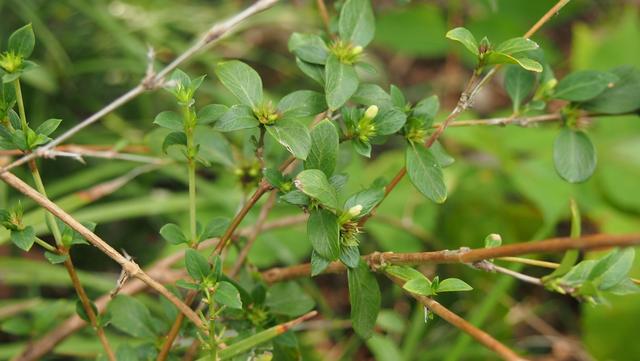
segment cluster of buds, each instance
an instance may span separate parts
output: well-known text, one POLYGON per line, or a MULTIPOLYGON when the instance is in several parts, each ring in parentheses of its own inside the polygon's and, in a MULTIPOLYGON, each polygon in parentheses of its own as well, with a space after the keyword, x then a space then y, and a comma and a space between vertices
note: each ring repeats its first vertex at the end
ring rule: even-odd
POLYGON ((23 211, 22 207, 20 203, 11 211, 11 212, 0 208, 0 224, 9 230, 14 231, 21 231, 25 229, 25 227, 22 221, 23 215, 23 211))
POLYGON ((264 125, 272 125, 278 120, 280 116, 271 101, 262 104, 259 108, 253 110, 254 114, 260 123, 264 125))
POLYGON ((339 219, 341 240, 343 245, 348 246, 358 246, 359 242, 357 235, 361 233, 361 230, 358 223, 356 219, 361 213, 363 208, 359 203, 340 215, 339 219))
POLYGON ((356 62, 364 50, 362 46, 353 46, 353 44, 340 40, 336 40, 330 45, 330 49, 333 54, 339 59, 341 63, 348 64, 352 64, 356 62))
POLYGON ((8 73, 13 73, 19 70, 23 65, 24 61, 23 56, 12 51, 9 51, 4 53, 0 54, 0 68, 1 68, 8 73))
POLYGON ((366 110, 362 118, 358 122, 356 128, 356 132, 358 137, 361 141, 366 142, 370 139, 376 135, 376 127, 373 121, 377 115, 379 108, 375 105, 370 105, 366 110))
POLYGON ((257 183, 261 177, 261 171, 259 162, 254 162, 253 164, 240 166, 234 170, 235 175, 243 186, 251 186, 257 184, 257 183))

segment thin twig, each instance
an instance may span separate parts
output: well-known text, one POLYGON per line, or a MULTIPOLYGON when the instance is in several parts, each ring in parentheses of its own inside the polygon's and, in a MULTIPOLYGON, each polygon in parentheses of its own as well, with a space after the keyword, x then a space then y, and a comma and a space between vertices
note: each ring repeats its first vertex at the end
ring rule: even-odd
POLYGON ((331 35, 330 19, 325 2, 323 1, 325 0, 318 0, 316 1, 319 13, 325 27, 328 35, 331 35))
POLYGON ((280 0, 259 0, 239 13, 224 21, 217 23, 213 26, 193 45, 164 68, 156 74, 152 72, 145 77, 140 84, 136 86, 110 103, 99 111, 79 123, 49 143, 24 156, 10 164, 0 169, 1 174, 13 168, 26 163, 31 160, 42 156, 52 149, 73 136, 77 133, 130 101, 146 91, 154 89, 163 86, 166 76, 168 75, 180 65, 204 48, 227 35, 246 19, 275 5, 280 0))
POLYGON ((252 232, 247 238, 247 242, 238 255, 235 263, 229 273, 229 277, 233 278, 237 275, 245 261, 251 249, 262 229, 270 211, 274 208, 277 196, 277 192, 272 190, 271 194, 261 209, 257 220, 252 230, 252 232))
MULTIPOLYGON (((477 81, 478 73, 476 69, 467 83, 455 107, 443 122, 438 126, 425 143, 425 148, 430 148, 459 115, 472 105, 473 100, 480 90, 495 74, 501 65, 496 65, 479 81, 477 81)), ((570 1, 568 0, 561 0, 553 7, 533 26, 525 33, 524 37, 529 38, 556 13, 570 1)), ((383 201, 388 195, 393 190, 406 174, 406 167, 402 167, 398 172, 391 182, 385 188, 385 194, 383 201)), ((359 226, 363 226, 367 222, 369 218, 375 215, 375 212, 381 203, 381 201, 369 214, 360 220, 359 226)))
POLYGON ((499 273, 507 275, 515 278, 521 281, 539 286, 543 286, 543 283, 540 278, 533 277, 504 267, 498 266, 487 260, 484 260, 479 262, 474 263, 473 266, 478 269, 489 272, 499 273))

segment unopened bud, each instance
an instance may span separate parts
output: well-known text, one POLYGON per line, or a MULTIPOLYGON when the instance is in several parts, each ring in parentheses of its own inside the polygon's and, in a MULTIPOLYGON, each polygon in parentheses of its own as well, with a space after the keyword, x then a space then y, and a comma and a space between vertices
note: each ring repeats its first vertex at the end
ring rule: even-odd
POLYGON ((370 105, 366 110, 364 116, 368 119, 373 119, 377 116, 379 108, 375 105, 370 105))
POLYGON ((358 55, 362 53, 363 51, 363 47, 361 46, 357 46, 352 49, 352 55, 358 55))
POLYGON ((497 247, 501 246, 502 242, 502 240, 501 235, 493 233, 495 234, 490 234, 486 237, 484 242, 486 248, 490 248, 497 247))
POLYGON ((350 208, 348 211, 349 216, 352 218, 357 216, 361 213, 363 208, 362 205, 358 204, 350 208))

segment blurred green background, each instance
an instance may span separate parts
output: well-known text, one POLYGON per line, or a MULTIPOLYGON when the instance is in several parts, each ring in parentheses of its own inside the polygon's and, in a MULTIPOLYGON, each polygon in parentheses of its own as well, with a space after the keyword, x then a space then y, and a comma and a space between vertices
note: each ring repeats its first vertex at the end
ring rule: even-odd
MULTIPOLYGON (((640 230, 640 119, 636 116, 596 118, 588 129, 598 150, 598 169, 588 182, 572 186, 560 179, 553 168, 552 145, 559 128, 557 124, 529 128, 507 127, 450 128, 442 143, 457 162, 445 171, 450 196, 446 203, 437 206, 425 199, 405 180, 383 204, 378 215, 367 226, 361 245, 363 253, 379 250, 402 252, 480 246, 487 233, 500 233, 506 243, 568 235, 569 198, 575 197, 582 211, 585 232, 629 233, 640 230)), ((145 75, 147 46, 155 48, 157 66, 170 62, 210 25, 248 5, 249 1, 89 0, 0 0, 0 36, 3 48, 11 31, 31 21, 38 40, 33 58, 41 67, 25 76, 24 89, 30 121, 38 123, 52 117, 65 119, 61 128, 69 128, 133 86, 145 75)), ((609 305, 593 307, 502 276, 482 273, 457 264, 438 267, 439 276, 462 278, 474 287, 474 292, 442 297, 440 301, 513 347, 555 356, 554 360, 639 360, 640 344, 635 342, 640 316, 640 296, 612 297, 609 305), (535 319, 559 332, 554 339, 541 338, 535 319)), ((470 63, 461 48, 445 40, 446 30, 463 24, 475 34, 499 41, 523 34, 555 1, 474 0, 440 1, 402 1, 376 0, 377 35, 367 55, 379 71, 367 81, 399 85, 413 102, 432 94, 440 95, 442 118, 453 107, 470 72, 470 63)), ((136 163, 88 158, 86 165, 68 159, 44 160, 41 169, 51 197, 80 219, 98 222, 98 232, 117 249, 124 249, 143 265, 178 250, 160 239, 158 229, 168 221, 186 225, 186 175, 181 166, 172 165, 144 173, 102 198, 89 201, 81 193, 141 166, 136 163)), ((213 65, 222 58, 240 58, 255 67, 263 78, 268 93, 276 97, 298 89, 317 89, 317 85, 301 74, 285 44, 293 31, 319 31, 323 27, 313 0, 287 1, 245 22, 237 33, 199 54, 182 69, 193 75, 208 74, 198 98, 198 104, 232 101, 213 75, 213 65)), ((383 281, 383 313, 380 333, 363 344, 348 331, 310 332, 302 339, 307 359, 321 360, 327 352, 344 349, 343 359, 412 360, 489 360, 495 357, 441 320, 423 322, 423 310, 404 297, 399 289, 383 281)), ((540 43, 558 76, 577 69, 607 69, 627 63, 640 67, 640 3, 632 0, 574 0, 533 38, 540 43)), ((24 312, 34 318, 44 308, 53 319, 38 330, 39 335, 73 312, 73 301, 59 300, 72 296, 64 268, 50 265, 35 251, 26 255, 7 244, 7 233, 0 232, 0 308, 29 299, 39 300, 24 312)), ((72 143, 98 145, 145 145, 157 156, 161 134, 151 123, 158 112, 174 108, 169 94, 159 91, 142 96, 73 138, 72 143)), ((199 172, 199 211, 201 219, 233 215, 246 195, 232 172, 242 161, 243 136, 215 137, 209 150, 219 155, 220 163, 199 172), (238 150, 234 158, 220 145, 228 142, 238 150)), ((259 269, 307 261, 310 250, 303 224, 292 228, 261 234, 249 258, 259 269)), ((341 170, 352 175, 347 188, 351 193, 379 177, 389 180, 404 162, 399 138, 376 150, 371 161, 354 155, 349 147, 342 147, 341 170)), ((111 288, 118 273, 118 267, 92 247, 78 247, 73 254, 75 264, 85 272, 85 284, 94 298, 111 288)), ((313 294, 326 296, 321 312, 332 312, 335 318, 349 318, 345 277, 329 276, 301 284, 313 294)), ((499 77, 480 94, 473 110, 464 114, 463 119, 510 115, 510 104, 499 77)), ((88 331, 79 333, 63 343, 49 359, 90 359, 100 347, 88 331)), ((0 359, 7 358, 25 345, 27 338, 0 331, 0 359)), ((43 218, 32 202, 22 199, 31 220, 44 232, 43 218)), ((20 197, 0 183, 0 207, 14 204, 20 197)), ((278 205, 269 219, 297 213, 293 206, 278 205)), ((243 224, 251 225, 258 213, 253 212, 243 224)), ((526 268, 524 272, 541 276, 540 269, 526 268)), ((273 165, 283 154, 270 154, 273 165)), ((632 276, 640 276, 640 260, 632 276)), ((115 343, 125 337, 113 333, 115 343)), ((24 169, 15 172, 24 177, 24 169)))

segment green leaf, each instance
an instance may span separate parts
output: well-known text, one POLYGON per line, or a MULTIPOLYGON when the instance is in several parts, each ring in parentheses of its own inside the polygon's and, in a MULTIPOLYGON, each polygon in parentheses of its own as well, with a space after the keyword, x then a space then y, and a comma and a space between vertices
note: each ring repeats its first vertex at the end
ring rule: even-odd
POLYGON ((28 226, 21 230, 15 230, 11 231, 11 242, 19 248, 25 251, 29 251, 33 245, 36 237, 34 228, 32 226, 28 226))
POLYGON ((197 125, 204 125, 213 123, 217 121, 228 112, 229 108, 227 106, 219 104, 209 104, 198 111, 197 116, 197 125))
POLYGON ((640 71, 632 66, 623 66, 611 70, 611 73, 617 76, 618 80, 611 87, 607 87, 601 94, 585 103, 579 105, 584 109, 596 113, 615 114, 619 114, 631 112, 640 109, 640 97, 636 96, 640 93, 640 71))
POLYGON ((186 249, 185 252, 185 264, 187 271, 191 277, 195 280, 200 281, 204 281, 211 272, 210 266, 205 257, 193 249, 186 249))
POLYGON ((338 26, 338 31, 341 39, 348 41, 356 45, 364 47, 368 45, 374 37, 375 31, 375 21, 373 11, 369 0, 347 0, 344 4, 341 10, 338 26))
POLYGON ((161 228, 159 232, 164 239, 168 242, 172 244, 176 245, 184 243, 188 243, 189 241, 185 235, 184 235, 179 226, 174 224, 170 223, 165 225, 161 228))
POLYGON ((410 145, 406 151, 406 164, 407 172, 411 181, 420 192, 428 198, 437 203, 443 203, 447 197, 447 191, 441 167, 437 162, 431 151, 420 145, 410 145))
POLYGON ((574 183, 584 182, 592 175, 595 170, 597 158, 595 149, 588 136, 582 131, 563 128, 554 143, 553 156, 556 170, 561 177, 569 182, 574 183))
POLYGON ((297 175, 294 183, 297 188, 305 194, 317 200, 325 206, 335 210, 339 209, 337 194, 336 190, 331 185, 327 179, 326 175, 320 170, 314 169, 309 169, 301 172, 297 175))
POLYGON ((554 90, 553 97, 554 98, 577 102, 590 100, 597 96, 610 86, 612 86, 619 80, 617 76, 612 73, 592 70, 584 70, 574 72, 560 80, 554 90))
POLYGON ((394 107, 380 110, 374 120, 376 135, 388 135, 393 134, 399 131, 405 124, 407 119, 406 114, 402 111, 394 107))
POLYGON ((219 63, 214 70, 216 74, 223 84, 230 92, 236 96, 241 103, 256 110, 262 102, 263 98, 262 82, 260 77, 256 71, 248 65, 240 61, 234 60, 219 63))
POLYGON ((476 39, 472 33, 467 29, 462 27, 458 27, 447 32, 446 37, 452 40, 457 41, 464 45, 470 52, 476 56, 479 56, 479 48, 478 43, 476 39))
POLYGON ((539 45, 535 42, 529 39, 521 37, 517 37, 505 41, 499 44, 495 49, 496 52, 498 52, 512 55, 517 53, 539 49, 539 45))
POLYGON ((508 54, 502 53, 495 51, 490 51, 485 58, 485 65, 500 64, 517 64, 523 68, 530 71, 537 72, 542 72, 543 68, 541 64, 534 60, 524 57, 520 57, 512 56, 508 54))
POLYGON ((139 301, 131 297, 122 295, 119 295, 109 302, 109 311, 112 315, 111 324, 119 330, 134 337, 149 339, 155 339, 156 337, 153 326, 153 320, 148 309, 139 301))
POLYGON ((449 278, 439 282, 437 289, 437 293, 448 292, 452 292, 469 291, 474 289, 465 282, 459 279, 455 278, 449 278))
POLYGON ((532 91, 535 84, 536 79, 535 75, 531 72, 521 68, 522 67, 510 65, 506 69, 504 76, 504 86, 507 93, 511 99, 513 106, 513 112, 518 113, 523 102, 529 95, 532 91))
POLYGON ((619 283, 611 287, 606 289, 606 292, 616 295, 627 295, 636 294, 640 293, 640 287, 630 279, 626 278, 619 283))
POLYGON ((167 153, 168 148, 172 146, 182 146, 186 147, 187 143, 186 134, 182 132, 173 132, 169 134, 165 137, 165 138, 162 145, 162 149, 164 153, 167 153))
POLYGON ((353 65, 343 63, 334 55, 330 55, 327 61, 325 72, 325 87, 327 104, 331 110, 336 110, 345 104, 358 89, 359 80, 353 65))
POLYGON ((617 249, 611 252, 597 262, 590 273, 588 279, 594 282, 598 289, 605 290, 612 288, 626 279, 631 268, 635 257, 635 250, 631 247, 621 249, 617 249))
POLYGON ((428 281, 429 281, 422 273, 409 266, 399 265, 390 265, 384 268, 384 272, 392 276, 400 279, 406 282, 407 281, 418 278, 423 278, 428 281))
POLYGON ((439 141, 435 141, 429 149, 434 157, 436 161, 440 166, 441 168, 445 168, 453 164, 456 160, 450 155, 449 155, 439 141))
POLYGON ((310 134, 311 140, 311 147, 304 165, 304 169, 318 169, 324 172, 328 178, 334 173, 337 162, 339 147, 339 136, 338 131, 333 123, 329 120, 325 119, 318 124, 312 129, 310 134))
POLYGON ((329 54, 329 50, 324 40, 320 37, 316 35, 309 34, 293 33, 290 38, 288 44, 289 51, 290 51, 303 61, 314 64, 324 65, 329 54))
POLYGON ((60 254, 54 253, 47 251, 45 251, 44 255, 47 260, 52 264, 57 264, 65 262, 68 257, 68 255, 64 254, 60 254))
POLYGON ((214 125, 214 130, 222 132, 227 132, 258 127, 260 124, 258 120, 255 116, 252 109, 248 106, 244 105, 233 105, 214 125))
POLYGON ((360 262, 360 252, 358 246, 350 246, 340 245, 340 254, 339 258, 342 263, 349 268, 357 268, 360 262))
POLYGON ((340 227, 337 216, 327 210, 321 209, 311 210, 307 225, 307 235, 313 247, 313 249, 317 254, 330 261, 337 260, 340 254, 340 227))
POLYGON ((407 104, 406 98, 405 97, 401 90, 396 86, 391 84, 390 89, 390 93, 392 100, 393 106, 397 107, 399 109, 404 109, 407 104))
POLYGON ((8 50, 20 55, 25 59, 29 57, 32 53, 35 45, 35 38, 31 24, 28 24, 16 30, 9 38, 8 45, 8 50))
POLYGON ((153 123, 165 128, 175 131, 180 132, 184 130, 183 120, 182 116, 177 113, 173 111, 163 111, 156 116, 153 123))
POLYGON ((371 155, 372 146, 369 142, 365 142, 357 138, 352 140, 352 144, 353 146, 355 151, 359 154, 370 159, 371 155))
POLYGON ((379 85, 373 84, 364 83, 360 84, 351 99, 355 102, 360 104, 369 106, 372 105, 376 105, 379 107, 389 108, 393 106, 392 97, 384 91, 379 85))
POLYGON ((310 202, 310 200, 308 196, 302 192, 298 190, 294 190, 289 192, 288 192, 280 197, 280 199, 290 204, 295 205, 304 206, 308 206, 310 202))
POLYGON ((37 128, 35 131, 37 134, 41 134, 45 136, 47 136, 54 132, 58 127, 62 121, 61 119, 48 119, 48 120, 44 122, 39 126, 37 128))
POLYGON ((368 268, 365 262, 360 262, 357 268, 348 268, 348 277, 349 295, 351 307, 351 315, 352 327, 359 336, 365 339, 371 337, 380 308, 381 302, 381 296, 379 286, 377 280, 368 268))
POLYGON ((435 294, 432 289, 432 285, 430 281, 424 277, 417 277, 411 279, 404 284, 403 287, 406 291, 416 294, 424 296, 430 296, 435 294))
POLYGON ((422 118, 426 120, 431 120, 436 116, 440 106, 439 99, 437 95, 433 95, 426 98, 417 103, 413 110, 413 115, 422 118))
POLYGON ((218 304, 226 306, 230 308, 238 309, 242 309, 243 305, 241 299, 240 294, 236 287, 230 283, 225 281, 221 281, 217 283, 217 287, 214 295, 214 299, 218 304))
POLYGON ((216 217, 211 220, 207 225, 204 230, 201 237, 202 240, 210 238, 217 237, 221 236, 226 230, 230 224, 230 220, 225 217, 216 217))
POLYGON ((314 308, 315 304, 314 300, 295 282, 284 282, 273 285, 269 288, 266 297, 265 304, 273 313, 292 317, 297 317, 310 311, 314 308))
POLYGON ((358 192, 351 196, 345 203, 343 209, 348 210, 355 206, 361 206, 362 208, 357 218, 364 216, 370 213, 374 207, 384 199, 384 187, 373 187, 368 189, 358 192))
POLYGON ((277 110, 285 117, 295 118, 313 116, 323 112, 327 109, 326 101, 324 95, 318 92, 307 90, 299 90, 301 91, 296 91, 287 95, 278 103, 277 110))
POLYGON ((309 63, 304 61, 296 57, 296 64, 301 71, 306 75, 324 87, 325 71, 324 72, 325 66, 309 63))
POLYGON ((308 128, 303 124, 294 119, 284 118, 279 120, 273 125, 266 126, 267 132, 282 145, 292 154, 299 159, 305 160, 309 153, 311 146, 311 139, 308 128))
POLYGON ((560 279, 562 284, 571 287, 578 287, 587 281, 594 267, 598 262, 595 260, 586 260, 581 262, 576 265, 560 279))
POLYGON ((314 251, 312 251, 311 258, 311 276, 313 277, 321 273, 328 267, 331 262, 331 261, 327 260, 319 255, 314 251))

